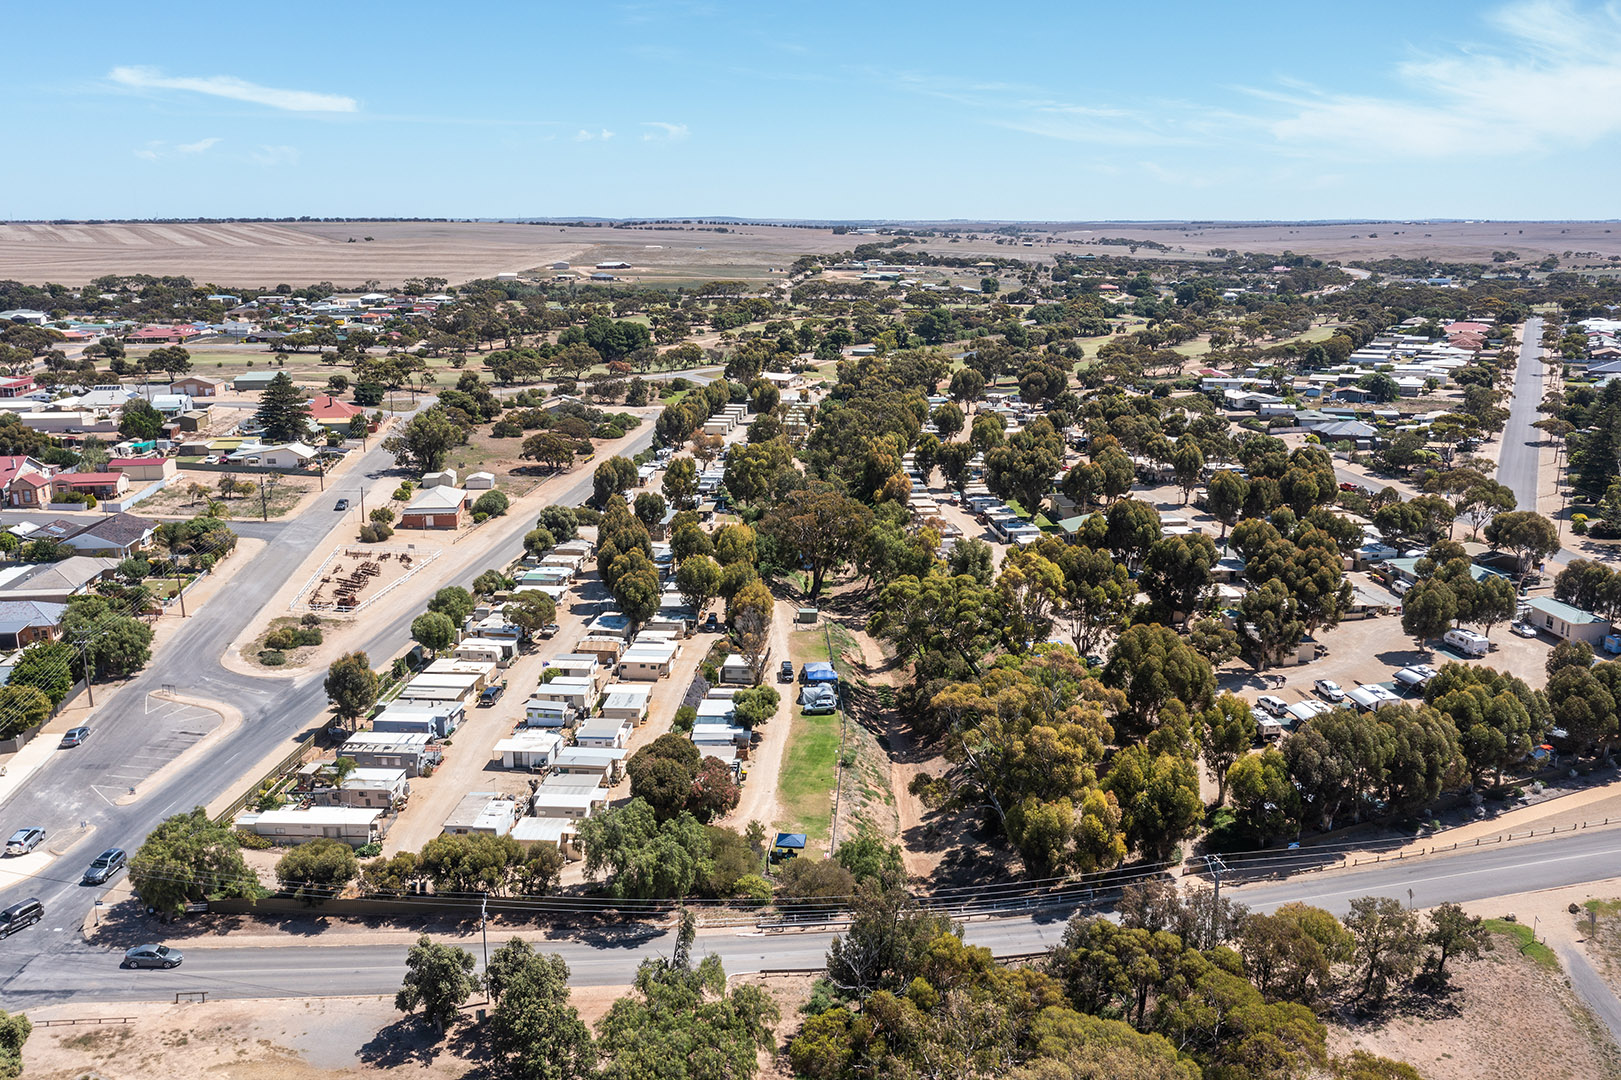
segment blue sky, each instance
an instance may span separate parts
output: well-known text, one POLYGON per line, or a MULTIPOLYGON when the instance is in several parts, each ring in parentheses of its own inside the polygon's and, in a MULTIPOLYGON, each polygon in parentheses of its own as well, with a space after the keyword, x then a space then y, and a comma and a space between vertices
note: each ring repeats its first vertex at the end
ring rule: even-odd
POLYGON ((0 91, 10 106, 12 159, 0 184, 0 218, 203 216, 633 216, 722 214, 784 218, 1049 219, 1435 217, 1571 218, 1621 215, 1613 177, 1621 166, 1621 9, 1541 0, 1492 5, 1434 0, 1349 4, 1073 3, 520 3, 466 7, 399 0, 385 4, 142 4, 10 5, 0 91))

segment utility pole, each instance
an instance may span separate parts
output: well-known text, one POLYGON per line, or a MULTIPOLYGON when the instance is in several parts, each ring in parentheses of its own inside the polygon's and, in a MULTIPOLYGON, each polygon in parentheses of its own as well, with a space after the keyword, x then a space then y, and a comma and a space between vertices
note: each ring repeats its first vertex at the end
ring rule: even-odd
POLYGON ((261 496, 262 521, 268 522, 267 499, 264 474, 261 474, 259 483, 261 496))
POLYGON ((1222 877, 1228 870, 1220 856, 1214 855, 1205 856, 1207 870, 1213 879, 1214 887, 1211 921, 1212 945, 1219 945, 1221 940, 1220 911, 1220 890, 1222 877))
POLYGON ((187 617, 185 608, 184 591, 185 586, 182 569, 178 557, 172 557, 176 580, 177 590, 177 596, 180 606, 181 615, 183 619, 187 617))
POLYGON ((487 928, 487 907, 488 893, 484 892, 481 898, 481 930, 483 941, 484 966, 487 973, 489 959, 487 928))
POLYGON ((84 673, 84 677, 89 706, 94 709, 94 702, 92 684, 92 674, 88 659, 86 647, 89 639, 88 633, 76 636, 75 641, 80 653, 81 667, 84 673))

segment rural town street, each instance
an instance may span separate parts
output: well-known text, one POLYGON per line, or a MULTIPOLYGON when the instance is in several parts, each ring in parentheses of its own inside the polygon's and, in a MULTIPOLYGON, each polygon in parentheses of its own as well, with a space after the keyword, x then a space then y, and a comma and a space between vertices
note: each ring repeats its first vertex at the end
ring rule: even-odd
MULTIPOLYGON (((210 802, 279 747, 289 748, 327 710, 322 670, 292 678, 254 677, 224 668, 219 658, 305 560, 348 516, 332 512, 332 501, 320 498, 284 527, 155 653, 152 663, 93 717, 94 737, 73 751, 57 754, 0 808, 0 828, 41 825, 53 839, 79 833, 78 841, 41 873, 0 891, 0 907, 30 895, 44 900, 50 926, 79 926, 102 891, 80 886, 80 875, 95 853, 113 844, 134 852, 148 832, 169 815, 210 802), (179 695, 230 705, 243 715, 240 728, 199 753, 160 788, 122 806, 113 801, 137 780, 112 776, 125 763, 138 760, 149 773, 163 764, 149 755, 154 744, 171 749, 171 759, 196 740, 206 709, 166 709, 152 694, 170 686, 179 695)), ((360 647, 371 656, 390 657, 408 641, 412 612, 378 624, 360 647)), ((501 565, 520 554, 523 534, 533 525, 532 517, 516 515, 490 523, 502 538, 490 565, 501 565)), ((41 934, 19 934, 0 942, 0 972, 42 952, 48 957, 60 946, 43 947, 41 934)), ((392 468, 392 457, 376 446, 354 465, 349 475, 375 476, 392 468)), ((591 494, 591 469, 585 467, 555 501, 566 506, 581 503, 591 494)), ((621 452, 630 457, 653 442, 653 424, 645 423, 621 452)), ((469 585, 481 566, 431 585, 469 585)), ((333 498, 343 495, 341 482, 328 493, 333 498)))
MULTIPOLYGON (((174 971, 123 971, 116 952, 85 945, 75 925, 53 917, 22 937, 58 933, 61 946, 20 963, 9 949, 0 958, 0 997, 11 1009, 61 1002, 168 1001, 178 992, 205 992, 218 997, 291 997, 390 994, 398 988, 404 969, 404 945, 341 945, 342 935, 329 935, 326 944, 290 944, 284 947, 213 947, 195 941, 177 941, 187 959, 174 971), (319 991, 312 991, 309 972, 320 970, 319 991)), ((1593 829, 1544 840, 1528 840, 1440 855, 1233 887, 1227 895, 1259 912, 1296 900, 1345 914, 1352 898, 1372 894, 1395 897, 1421 908, 1447 901, 1465 901, 1602 880, 1621 872, 1621 829, 1593 829)), ((577 985, 630 984, 640 961, 670 952, 671 934, 629 924, 621 935, 601 928, 534 939, 543 950, 563 956, 577 985)), ((720 956, 729 973, 820 969, 833 934, 818 931, 762 933, 750 929, 701 932, 695 952, 720 956)), ((1002 957, 1040 952, 1060 941, 1069 910, 967 922, 965 939, 1002 957)), ((321 940, 293 929, 288 941, 321 940)))

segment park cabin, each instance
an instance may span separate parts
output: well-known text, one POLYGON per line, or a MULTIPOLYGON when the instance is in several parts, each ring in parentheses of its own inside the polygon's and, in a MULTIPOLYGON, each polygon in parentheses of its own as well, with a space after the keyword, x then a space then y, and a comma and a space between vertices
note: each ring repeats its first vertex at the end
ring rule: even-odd
POLYGON ((465 718, 465 706, 459 702, 401 702, 397 700, 388 706, 370 722, 373 732, 426 733, 435 738, 449 738, 465 718))
POLYGON ((618 676, 621 680, 654 681, 667 677, 671 674, 674 660, 680 648, 672 643, 650 643, 634 644, 620 657, 618 676))
POLYGON ((652 687, 613 682, 606 687, 599 713, 604 718, 630 722, 638 726, 647 720, 652 687))
POLYGON ((512 769, 539 770, 549 768, 562 743, 561 736, 554 731, 539 727, 524 727, 517 730, 510 736, 495 743, 492 752, 501 759, 501 768, 512 769))
POLYGON ((269 839, 276 845, 294 845, 321 838, 336 839, 356 848, 383 841, 390 821, 381 809, 345 806, 318 806, 314 807, 242 813, 236 818, 235 827, 269 839))
POLYGON ((582 855, 577 844, 577 819, 557 817, 526 817, 519 820, 510 834, 516 840, 527 845, 538 843, 550 843, 569 860, 578 860, 582 855))
POLYGON ((522 815, 522 804, 513 796, 495 792, 472 792, 464 796, 444 822, 441 835, 487 835, 499 837, 507 835, 522 815))
POLYGON ((1548 597, 1537 597, 1527 601, 1528 611, 1523 621, 1562 640, 1584 642, 1598 649, 1610 631, 1610 625, 1608 621, 1590 612, 1548 597))
POLYGON ((606 788, 550 788, 544 785, 530 797, 531 811, 536 818, 560 818, 570 820, 578 820, 590 817, 594 813, 609 808, 610 794, 606 788))
MULTIPOLYGON (((397 811, 407 803, 410 792, 409 780, 404 769, 355 768, 343 779, 340 787, 329 782, 321 784, 319 773, 310 796, 316 805, 339 806, 381 810, 389 812, 397 811)), ((320 763, 323 767, 331 763, 320 763)))
POLYGON ((365 731, 350 735, 343 745, 341 756, 353 758, 359 767, 374 768, 403 768, 409 777, 421 776, 426 769, 437 766, 443 755, 431 746, 432 736, 426 733, 404 733, 365 731))
POLYGON ((561 775, 596 777, 601 784, 610 785, 618 781, 622 775, 626 751, 621 748, 576 747, 564 747, 556 756, 554 763, 557 773, 561 775))
POLYGON ((575 732, 576 745, 581 747, 622 748, 626 746, 634 727, 633 722, 600 716, 585 721, 575 732))
POLYGON ((526 704, 525 723, 527 727, 560 730, 571 726, 578 712, 569 705, 559 700, 531 698, 526 704))
POLYGON ((552 701, 566 705, 580 715, 587 713, 594 703, 597 693, 597 686, 592 678, 572 676, 560 676, 538 685, 531 695, 531 701, 552 701))

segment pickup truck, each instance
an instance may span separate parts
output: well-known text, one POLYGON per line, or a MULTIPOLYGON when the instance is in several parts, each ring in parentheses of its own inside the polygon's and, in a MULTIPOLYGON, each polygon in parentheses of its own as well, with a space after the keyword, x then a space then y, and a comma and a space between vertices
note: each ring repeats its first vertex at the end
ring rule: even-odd
POLYGON ((486 707, 494 705, 506 690, 506 680, 488 685, 481 691, 478 703, 480 707, 486 707))

